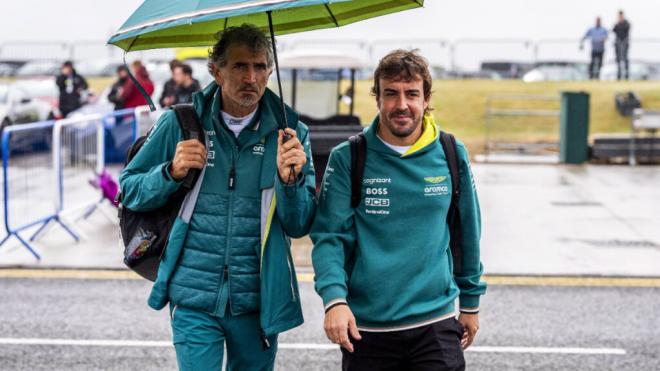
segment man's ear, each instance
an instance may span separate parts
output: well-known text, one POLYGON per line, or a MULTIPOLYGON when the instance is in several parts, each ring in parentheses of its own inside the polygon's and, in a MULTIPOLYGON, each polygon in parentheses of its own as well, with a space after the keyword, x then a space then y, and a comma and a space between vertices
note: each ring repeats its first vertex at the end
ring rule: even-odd
POLYGON ((218 67, 214 65, 212 68, 212 75, 214 79, 219 86, 222 86, 223 79, 219 68, 218 67))
POLYGON ((424 101, 423 108, 424 106, 424 111, 426 111, 429 106, 430 96, 429 98, 425 98, 424 101))

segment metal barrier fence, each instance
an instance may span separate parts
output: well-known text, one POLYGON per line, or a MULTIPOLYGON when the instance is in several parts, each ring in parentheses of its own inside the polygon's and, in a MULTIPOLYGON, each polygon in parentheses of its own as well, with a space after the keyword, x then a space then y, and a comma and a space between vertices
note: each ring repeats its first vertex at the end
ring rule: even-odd
POLYGON ((139 106, 141 107, 136 107, 134 112, 135 118, 134 140, 141 136, 146 135, 159 118, 167 109, 158 109, 152 113, 148 106, 139 106))
POLYGON ((105 139, 104 132, 104 127, 101 114, 56 121, 53 130, 53 168, 57 170, 58 179, 56 183, 55 192, 58 196, 57 209, 58 215, 62 217, 71 215, 78 211, 84 210, 83 216, 87 217, 95 210, 103 198, 99 202, 97 190, 86 186, 104 171, 105 167, 104 143, 105 139))
MULTIPOLYGON (((105 172, 106 158, 113 157, 122 161, 126 149, 138 136, 146 134, 164 110, 150 112, 147 106, 116 111, 103 115, 96 114, 61 120, 15 125, 4 128, 2 135, 2 168, 4 225, 7 235, 0 242, 0 247, 13 237, 39 260, 41 256, 30 243, 45 232, 45 227, 57 223, 78 242, 82 233, 74 227, 76 222, 91 215, 106 198, 95 182, 105 172), (21 234, 34 228, 38 228, 27 240, 21 234), (110 151, 105 150, 107 142, 114 146, 110 151)), ((106 215, 113 221, 114 217, 106 215)))
POLYGON ((515 95, 499 94, 489 96, 486 103, 485 122, 485 139, 484 158, 487 162, 493 153, 501 153, 523 155, 558 155, 559 147, 559 122, 560 112, 559 107, 560 101, 557 95, 515 95))
POLYGON ((13 236, 39 260, 40 256, 30 244, 19 233, 36 226, 39 226, 36 232, 28 239, 31 243, 50 223, 56 223, 60 225, 78 242, 79 238, 58 216, 59 195, 53 189, 52 185, 57 183, 58 173, 54 165, 52 151, 54 121, 47 121, 6 127, 2 134, 3 188, 3 198, 4 224, 7 235, 0 243, 0 247, 13 236))

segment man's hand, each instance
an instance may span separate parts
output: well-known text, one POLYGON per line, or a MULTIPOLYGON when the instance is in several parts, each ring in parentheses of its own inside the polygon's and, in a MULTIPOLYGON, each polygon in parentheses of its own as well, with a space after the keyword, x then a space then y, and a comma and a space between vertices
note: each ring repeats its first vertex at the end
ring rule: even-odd
POLYGON ((351 353, 354 351, 353 344, 350 342, 349 335, 355 340, 360 340, 361 337, 357 328, 355 318, 348 305, 337 305, 330 309, 325 315, 324 328, 327 338, 332 342, 340 345, 351 353))
POLYGON ((464 327, 464 332, 463 336, 461 340, 461 345, 464 350, 468 348, 473 342, 477 332, 479 328, 479 323, 478 314, 460 313, 458 320, 464 327))
POLYGON ((282 181, 288 184, 294 184, 298 175, 307 161, 303 146, 298 139, 295 131, 288 127, 285 131, 280 130, 278 134, 278 141, 277 164, 279 177, 282 181), (283 143, 284 132, 290 135, 290 139, 283 143), (291 172, 292 164, 294 173, 292 176, 291 172))
POLYGON ((202 169, 206 163, 207 154, 205 146, 198 139, 192 139, 190 140, 182 141, 177 144, 175 155, 171 165, 170 174, 177 182, 185 178, 191 168, 202 169))

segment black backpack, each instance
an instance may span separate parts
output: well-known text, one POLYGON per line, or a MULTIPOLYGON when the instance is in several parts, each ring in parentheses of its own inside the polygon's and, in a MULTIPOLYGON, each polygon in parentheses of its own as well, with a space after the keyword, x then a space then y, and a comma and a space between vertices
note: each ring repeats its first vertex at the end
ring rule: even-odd
MULTIPOLYGON (((170 197, 165 205, 157 209, 148 211, 137 211, 126 208, 121 202, 121 194, 117 197, 120 203, 118 210, 120 232, 124 247, 124 264, 144 278, 155 281, 161 259, 167 245, 170 231, 182 205, 185 196, 194 186, 201 172, 199 169, 191 169, 177 191, 170 197)), ((205 144, 203 128, 195 111, 190 103, 173 106, 180 127, 182 131, 184 140, 196 139, 205 144)), ((149 134, 137 139, 128 149, 125 164, 129 163, 143 146, 149 134)))
MULTIPOLYGON (((440 139, 448 164, 453 191, 447 216, 447 222, 449 226, 450 234, 450 247, 453 259, 454 274, 461 274, 461 267, 462 255, 460 239, 462 235, 459 215, 458 204, 460 193, 459 169, 455 137, 451 134, 441 131, 440 134, 440 139)), ((355 208, 360 204, 361 198, 361 187, 363 180, 367 151, 366 141, 363 132, 349 138, 351 157, 351 207, 355 208)))

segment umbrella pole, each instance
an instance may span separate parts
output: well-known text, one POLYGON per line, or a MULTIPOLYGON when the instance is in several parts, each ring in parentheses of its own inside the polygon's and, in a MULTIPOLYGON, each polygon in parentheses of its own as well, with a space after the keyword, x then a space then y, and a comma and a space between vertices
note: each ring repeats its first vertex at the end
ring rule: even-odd
MULTIPOLYGON (((281 103, 284 120, 283 126, 280 128, 284 129, 288 127, 288 122, 286 112, 285 103, 283 99, 282 85, 280 78, 280 73, 276 48, 275 40, 275 36, 273 28, 272 15, 272 11, 267 11, 269 27, 270 32, 274 58, 276 73, 277 82, 279 91, 279 95, 281 103)), ((285 140, 289 139, 289 135, 285 133, 285 140)))

